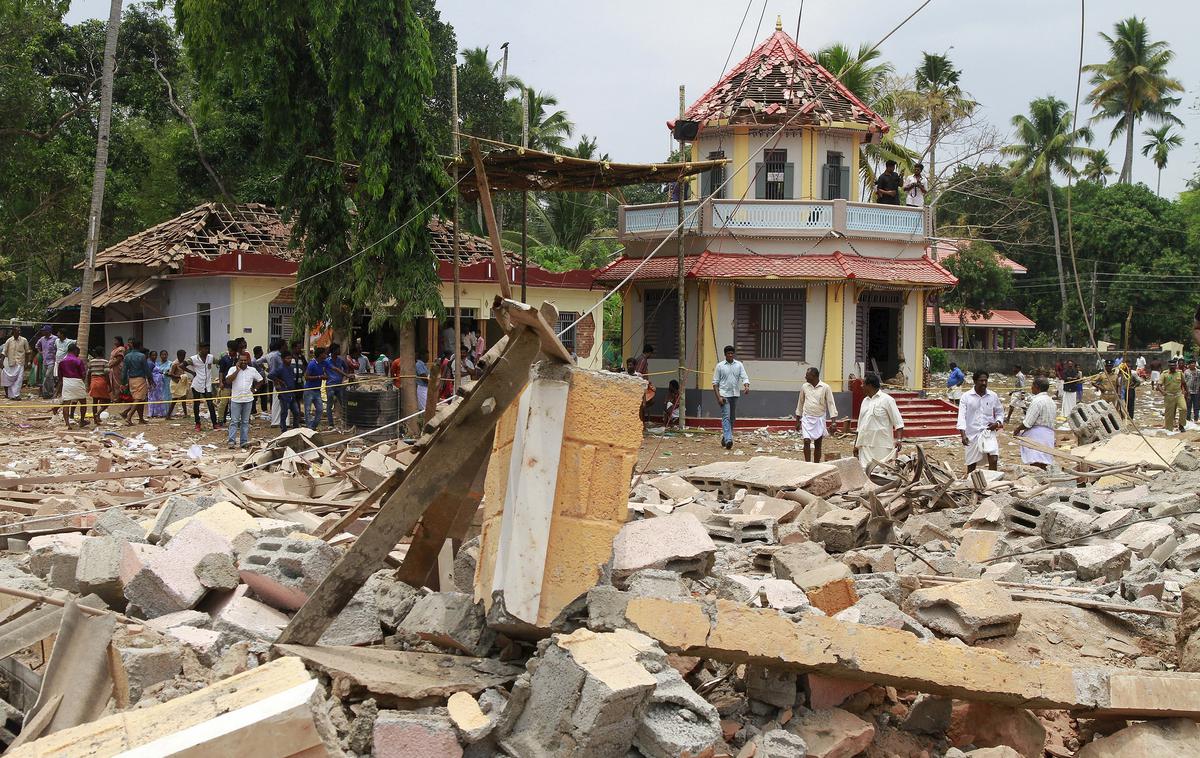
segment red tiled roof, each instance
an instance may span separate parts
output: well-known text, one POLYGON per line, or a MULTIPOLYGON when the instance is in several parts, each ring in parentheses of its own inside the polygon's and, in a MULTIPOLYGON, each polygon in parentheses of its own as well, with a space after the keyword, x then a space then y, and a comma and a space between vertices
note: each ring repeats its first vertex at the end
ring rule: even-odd
MULTIPOLYGON (((968 313, 966 317, 966 324, 971 327, 991 327, 998 328, 1031 329, 1036 328, 1036 323, 1017 310, 992 310, 990 317, 985 317, 968 313)), ((943 326, 954 326, 959 324, 959 313, 941 309, 940 318, 943 326)), ((934 312, 933 307, 926 307, 926 325, 934 324, 934 312)))
MULTIPOLYGON (((935 260, 943 263, 948 259, 957 255, 963 246, 969 244, 970 240, 966 239, 961 239, 956 241, 946 240, 937 240, 927 248, 927 253, 935 260)), ((997 259, 1000 265, 1008 269, 1014 274, 1027 274, 1027 268, 1021 264, 997 252, 997 259)))
POLYGON ((878 132, 887 132, 888 124, 825 69, 784 31, 778 30, 756 48, 686 111, 684 118, 704 122, 715 119, 727 119, 756 122, 788 120, 801 111, 797 123, 828 123, 832 121, 859 122, 878 132))
MULTIPOLYGON (((835 281, 850 279, 861 281, 942 287, 952 286, 958 282, 946 269, 926 257, 914 259, 894 259, 872 258, 836 252, 830 255, 773 255, 723 254, 706 252, 698 256, 685 256, 686 277, 694 279, 799 279, 823 281, 835 281)), ((672 279, 677 276, 677 259, 670 256, 652 258, 634 274, 634 280, 672 279)), ((645 259, 622 257, 602 269, 595 278, 597 283, 618 283, 630 274, 645 259)))

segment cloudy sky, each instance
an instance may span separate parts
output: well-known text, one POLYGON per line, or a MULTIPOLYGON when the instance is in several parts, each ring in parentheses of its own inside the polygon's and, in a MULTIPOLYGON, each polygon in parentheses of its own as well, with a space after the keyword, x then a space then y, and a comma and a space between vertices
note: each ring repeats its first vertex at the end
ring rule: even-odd
MULTIPOLYGON (((646 0, 607 0, 585 3, 556 0, 516 0, 502 3, 477 0, 437 0, 444 19, 455 27, 460 48, 486 46, 497 56, 504 41, 510 46, 510 72, 537 89, 555 94, 581 133, 597 137, 602 148, 618 161, 660 160, 669 147, 664 122, 677 112, 678 85, 685 84, 689 102, 717 81, 732 45, 734 63, 773 30, 777 15, 790 34, 795 31, 801 0, 753 0, 744 30, 734 39, 747 5, 741 0, 691 0, 687 3, 646 0)), ((981 0, 935 0, 881 46, 882 54, 901 72, 914 69, 923 51, 947 53, 962 70, 962 84, 984 107, 986 117, 1007 134, 1012 115, 1026 111, 1030 99, 1052 93, 1070 104, 1074 100, 1081 5, 1073 0, 1009 0, 1003 4, 981 0)), ((1146 16, 1153 38, 1167 40, 1177 55, 1171 71, 1187 88, 1178 114, 1184 121, 1185 145, 1172 154, 1162 179, 1163 195, 1174 196, 1197 170, 1200 123, 1196 89, 1200 82, 1200 47, 1194 44, 1195 29, 1200 28, 1200 3, 1170 0, 1134 4, 1124 0, 1087 0, 1084 63, 1103 61, 1107 50, 1097 34, 1132 12, 1146 16)), ((798 42, 811 52, 833 41, 874 43, 920 4, 921 0, 805 0, 798 42)), ((1138 125, 1134 178, 1154 187, 1156 169, 1140 152, 1142 123, 1138 125)), ((70 18, 108 15, 105 0, 74 0, 70 18)), ((1119 168, 1123 155, 1123 140, 1108 148, 1112 163, 1119 168)), ((1110 124, 1096 124, 1097 146, 1107 146, 1110 124)))

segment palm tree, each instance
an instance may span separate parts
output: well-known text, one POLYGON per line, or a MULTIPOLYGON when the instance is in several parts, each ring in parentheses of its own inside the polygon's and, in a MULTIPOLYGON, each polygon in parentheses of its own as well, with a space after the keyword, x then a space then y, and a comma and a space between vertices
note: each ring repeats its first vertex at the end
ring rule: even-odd
POLYGON ((1182 146, 1183 138, 1178 134, 1170 134, 1171 124, 1164 124, 1157 128, 1144 130, 1143 135, 1150 139, 1142 148, 1141 152, 1143 156, 1150 156, 1158 171, 1156 193, 1161 196, 1161 171, 1167 164, 1169 152, 1173 149, 1182 146))
POLYGON ((529 114, 529 147, 548 152, 559 152, 563 150, 566 139, 572 135, 574 126, 567 116, 566 112, 560 109, 547 112, 559 103, 554 95, 543 92, 536 92, 530 88, 528 104, 529 114))
POLYGON ((1107 151, 1100 149, 1090 151, 1088 161, 1081 173, 1082 178, 1102 186, 1106 185, 1107 177, 1116 173, 1111 164, 1107 151))
MULTIPOLYGON (((947 55, 923 53, 923 58, 915 73, 915 85, 912 91, 899 93, 899 108, 911 121, 929 121, 929 144, 927 152, 927 179, 932 198, 934 185, 937 180, 936 165, 938 143, 944 129, 958 120, 972 115, 979 104, 962 90, 959 83, 961 71, 955 68, 947 55)), ((937 200, 931 199, 931 206, 937 200)))
POLYGON ((856 96, 884 119, 891 126, 877 143, 865 144, 860 149, 859 167, 863 192, 875 185, 875 166, 886 160, 896 160, 902 171, 910 171, 917 154, 897 142, 895 136, 899 130, 895 120, 896 104, 892 94, 886 91, 886 81, 893 71, 892 64, 879 60, 882 54, 870 44, 860 44, 856 53, 843 43, 834 43, 820 50, 817 56, 818 63, 837 78, 856 96))
POLYGON ((1067 298, 1066 279, 1063 266, 1060 234, 1054 198, 1053 173, 1057 171, 1068 176, 1076 176, 1078 172, 1073 163, 1074 159, 1086 157, 1090 151, 1078 143, 1090 143, 1093 134, 1087 126, 1072 130, 1073 115, 1065 103, 1052 95, 1031 101, 1029 116, 1017 115, 1011 119, 1019 142, 1003 147, 1001 152, 1014 158, 1009 171, 1010 176, 1025 176, 1033 183, 1044 182, 1052 224, 1061 298, 1060 311, 1060 342, 1065 347, 1067 331, 1067 298))
POLYGON ((1114 25, 1114 37, 1101 33, 1110 50, 1110 58, 1107 62, 1085 66, 1084 70, 1094 73, 1091 82, 1093 89, 1087 98, 1097 111, 1093 119, 1118 118, 1110 134, 1110 142, 1124 131, 1126 144, 1125 156, 1118 183, 1131 183, 1134 146, 1134 131, 1138 120, 1144 117, 1158 122, 1183 124, 1169 109, 1180 103, 1180 99, 1169 95, 1184 89, 1180 81, 1167 75, 1166 69, 1175 57, 1166 41, 1149 41, 1149 32, 1144 19, 1130 17, 1114 25))

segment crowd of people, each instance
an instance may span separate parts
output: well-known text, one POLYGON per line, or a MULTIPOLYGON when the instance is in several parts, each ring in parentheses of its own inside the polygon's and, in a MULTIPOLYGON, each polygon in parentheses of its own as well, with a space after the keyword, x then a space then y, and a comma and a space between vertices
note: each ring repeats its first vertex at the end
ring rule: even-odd
MULTIPOLYGON (((44 325, 33 345, 14 327, 3 344, 3 365, 0 381, 8 400, 21 400, 24 386, 36 388, 44 400, 56 400, 66 427, 100 425, 109 408, 127 425, 146 424, 148 419, 187 418, 189 402, 196 431, 202 431, 204 419, 216 430, 227 430, 227 445, 238 450, 249 443, 249 429, 256 410, 282 432, 303 425, 316 431, 324 415, 330 429, 351 426, 347 414, 347 387, 366 380, 380 379, 398 390, 405 377, 402 360, 378 352, 373 359, 356 344, 344 353, 339 343, 305 350, 301 341, 274 340, 265 354, 261 345, 250 350, 245 337, 227 341, 225 352, 214 356, 208 344, 199 344, 195 352, 149 349, 136 339, 114 338, 110 347, 94 345, 85 360, 77 343, 61 329, 56 332, 44 325)), ((471 330, 465 331, 458 355, 453 350, 453 328, 447 330, 435 365, 438 384, 434 402, 451 396, 456 375, 477 380, 482 375, 484 341, 471 330)), ((417 356, 414 373, 419 409, 429 401, 430 365, 427 352, 417 356)))

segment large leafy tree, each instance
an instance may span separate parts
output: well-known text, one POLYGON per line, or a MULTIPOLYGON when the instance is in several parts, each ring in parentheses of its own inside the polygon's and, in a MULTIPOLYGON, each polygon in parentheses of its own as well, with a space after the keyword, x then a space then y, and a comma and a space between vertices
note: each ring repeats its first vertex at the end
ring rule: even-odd
POLYGON ((1100 35, 1109 48, 1109 61, 1085 66, 1084 70, 1092 73, 1091 83, 1093 87, 1087 101, 1095 106, 1096 113, 1093 120, 1116 119, 1109 139, 1114 140, 1123 133, 1125 137, 1125 155, 1118 183, 1132 183, 1132 167, 1134 148, 1134 135, 1138 121, 1142 119, 1168 123, 1182 123, 1170 110, 1181 101, 1171 93, 1183 92, 1183 84, 1168 74, 1167 70, 1174 58, 1174 53, 1165 41, 1152 41, 1144 19, 1130 17, 1115 24, 1113 36, 1104 33, 1100 35))
POLYGON ((1165 124, 1156 128, 1146 129, 1142 134, 1149 139, 1143 146, 1141 151, 1142 155, 1150 157, 1157 169, 1156 194, 1161 195, 1161 173, 1167 164, 1170 151, 1183 145, 1183 138, 1178 134, 1171 133, 1171 124, 1165 124))
POLYGON ((945 265, 959 280, 957 285, 942 297, 942 306, 948 310, 958 313, 964 344, 966 344, 967 317, 990 317, 994 307, 1007 303, 1013 293, 1013 278, 1011 272, 1001 264, 997 251, 987 242, 973 241, 960 249, 958 254, 946 260, 945 265))
POLYGON ((390 316, 405 322, 427 311, 441 309, 434 259, 428 243, 429 206, 446 182, 427 124, 427 108, 433 97, 434 69, 428 31, 415 9, 415 1, 345 0, 321 4, 280 6, 258 0, 184 0, 176 4, 176 15, 202 88, 217 85, 232 67, 249 79, 273 85, 262 87, 263 142, 285 151, 278 201, 293 219, 294 243, 305 248, 297 294, 297 319, 303 326, 325 319, 344 329, 359 310, 371 309, 374 324, 390 316), (348 189, 338 162, 358 163, 358 183, 348 189), (336 162, 314 160, 312 156, 328 157, 336 162))
POLYGON ((1089 151, 1079 143, 1090 143, 1092 136, 1088 127, 1072 128, 1073 115, 1064 102, 1050 95, 1031 101, 1029 115, 1016 114, 1011 121, 1016 131, 1016 142, 1001 151, 1013 159, 1009 174, 1026 176, 1031 182, 1043 183, 1053 229, 1054 247, 1060 287, 1060 345, 1066 345, 1068 326, 1067 278, 1063 266, 1061 237, 1055 203, 1053 175, 1057 172, 1074 177, 1078 172, 1074 165, 1074 160, 1086 158, 1089 151))

